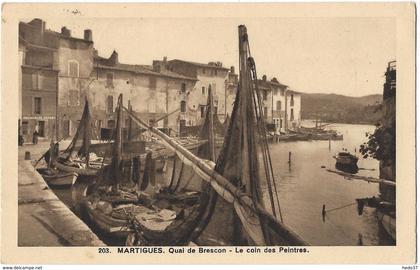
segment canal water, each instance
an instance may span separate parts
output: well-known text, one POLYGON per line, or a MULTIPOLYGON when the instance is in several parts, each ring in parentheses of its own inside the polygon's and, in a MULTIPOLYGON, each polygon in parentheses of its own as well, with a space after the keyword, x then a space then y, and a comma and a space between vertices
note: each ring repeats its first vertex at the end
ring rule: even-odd
MULTIPOLYGON (((378 184, 355 180, 347 180, 340 176, 326 171, 326 168, 335 169, 335 161, 332 157, 336 152, 345 148, 352 152, 359 149, 360 144, 367 140, 364 133, 373 131, 375 126, 361 125, 334 124, 327 127, 339 131, 345 138, 341 141, 331 141, 331 150, 328 141, 307 141, 274 143, 269 145, 280 201, 283 221, 304 239, 312 245, 340 246, 371 245, 391 245, 395 244, 379 225, 374 209, 365 208, 362 215, 358 215, 355 199, 378 196, 378 184), (352 204, 339 210, 327 212, 324 221, 321 214, 323 204, 327 205, 326 210, 352 204), (288 162, 288 152, 292 153, 290 166, 288 162)), ((91 226, 88 221, 80 210, 79 202, 89 182, 78 180, 71 189, 59 189, 54 191, 61 200, 73 211, 82 218, 105 243, 112 245, 120 245, 123 243, 116 243, 100 234, 97 229, 91 226)), ((379 161, 372 159, 364 159, 359 156, 359 175, 378 177, 379 173, 378 169, 379 161)), ((268 194, 264 194, 268 201, 268 194)), ((312 125, 306 123, 306 127, 312 125)))
POLYGON ((306 141, 271 144, 270 149, 284 223, 290 227, 304 239, 313 245, 351 246, 356 245, 394 245, 393 241, 383 230, 378 223, 375 210, 365 207, 362 215, 358 216, 357 205, 354 204, 339 210, 327 212, 324 222, 322 216, 322 206, 326 204, 326 210, 335 208, 354 203, 356 198, 365 198, 379 195, 379 186, 375 183, 369 183, 359 180, 347 180, 342 176, 326 171, 326 169, 335 170, 335 161, 332 157, 335 153, 345 148, 351 152, 357 151, 359 170, 358 174, 364 176, 379 177, 379 162, 373 158, 363 159, 358 151, 360 145, 367 140, 365 134, 374 130, 375 126, 365 125, 334 124, 327 127, 333 129, 343 134, 343 141, 331 141, 331 150, 328 141, 306 141), (288 155, 291 151, 291 165, 288 164, 288 155))

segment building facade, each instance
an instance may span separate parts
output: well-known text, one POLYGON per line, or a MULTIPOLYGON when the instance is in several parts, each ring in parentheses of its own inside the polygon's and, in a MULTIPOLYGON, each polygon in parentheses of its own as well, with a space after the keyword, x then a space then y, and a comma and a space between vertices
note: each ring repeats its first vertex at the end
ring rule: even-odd
POLYGON ((280 83, 275 77, 268 81, 266 75, 262 75, 262 79, 258 79, 258 88, 260 91, 260 96, 262 100, 263 108, 265 119, 268 124, 273 124, 276 132, 286 132, 289 130, 295 130, 300 127, 301 117, 301 95, 298 91, 291 90, 288 86, 280 83))
POLYGON ((210 87, 213 95, 215 112, 223 123, 226 116, 229 112, 228 107, 228 87, 229 75, 232 70, 224 67, 221 62, 210 62, 206 64, 175 59, 173 60, 167 61, 167 66, 168 70, 181 74, 185 76, 192 77, 197 80, 192 90, 188 96, 188 108, 191 112, 191 117, 189 125, 199 125, 203 121, 205 113, 205 107, 209 90, 210 87))
MULTIPOLYGON (((134 113, 143 120, 160 128, 168 128, 175 132, 175 134, 179 132, 181 126, 188 124, 190 116, 187 107, 187 93, 191 92, 196 80, 196 79, 169 71, 164 64, 156 60, 152 66, 142 65, 132 65, 120 63, 118 59, 118 54, 115 50, 110 57, 106 58, 95 56, 94 71, 91 78, 88 95, 94 115, 95 122, 97 127, 113 128, 116 119, 115 110, 118 100, 119 94, 123 94, 123 103, 127 108, 129 103, 134 113), (169 117, 164 117, 169 113, 169 117)), ((128 116, 125 116, 123 126, 128 126, 128 116)))
POLYGON ((54 131, 56 110, 56 104, 58 84, 58 75, 59 71, 58 64, 58 41, 56 37, 52 32, 45 29, 45 23, 41 20, 35 19, 28 23, 19 23, 19 59, 20 63, 19 76, 19 95, 20 99, 19 106, 19 119, 20 133, 26 142, 32 141, 33 133, 37 131, 41 139, 51 137, 54 131))
MULTIPOLYGON (((160 120, 155 124, 159 127, 167 127, 178 133, 181 125, 187 125, 196 118, 196 111, 189 110, 188 99, 188 93, 191 93, 197 79, 170 71, 164 61, 157 61, 150 65, 131 65, 120 63, 118 59, 118 53, 114 51, 109 58, 100 57, 94 47, 92 31, 88 29, 84 30, 83 38, 73 37, 70 30, 63 26, 60 33, 46 29, 46 23, 40 19, 35 19, 27 23, 23 22, 19 23, 19 59, 20 63, 19 78, 19 123, 20 131, 26 142, 31 141, 33 132, 37 130, 41 138, 49 139, 54 136, 58 139, 65 139, 74 135, 77 129, 86 99, 89 103, 94 124, 94 136, 99 137, 101 128, 113 128, 115 124, 115 109, 119 93, 123 94, 125 106, 129 102, 134 112, 140 117, 150 123, 160 120), (164 115, 177 111, 165 119, 164 115)), ((128 122, 126 118, 123 127, 128 122)))

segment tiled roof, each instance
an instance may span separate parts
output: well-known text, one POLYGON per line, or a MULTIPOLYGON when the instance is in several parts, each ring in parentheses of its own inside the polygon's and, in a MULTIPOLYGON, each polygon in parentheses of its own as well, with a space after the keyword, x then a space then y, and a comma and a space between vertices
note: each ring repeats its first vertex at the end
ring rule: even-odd
POLYGON ((225 70, 229 70, 228 68, 221 66, 214 65, 201 63, 196 62, 188 61, 177 59, 172 59, 174 60, 169 60, 168 63, 175 62, 181 62, 196 66, 201 67, 209 68, 213 68, 225 70))
POLYGON ((95 68, 108 69, 112 70, 125 71, 134 73, 141 74, 156 76, 162 76, 177 79, 181 79, 194 81, 198 80, 195 78, 189 77, 173 72, 167 70, 163 70, 159 72, 154 71, 152 66, 146 65, 136 65, 117 63, 116 65, 110 66, 112 65, 95 64, 95 68))

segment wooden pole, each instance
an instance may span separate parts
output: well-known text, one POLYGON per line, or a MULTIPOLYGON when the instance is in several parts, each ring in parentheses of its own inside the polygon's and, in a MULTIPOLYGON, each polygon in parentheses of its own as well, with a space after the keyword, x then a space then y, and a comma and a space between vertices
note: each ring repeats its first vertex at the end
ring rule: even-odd
POLYGON ((214 112, 213 94, 212 92, 211 85, 209 85, 209 109, 208 107, 209 113, 209 129, 210 131, 208 135, 209 142, 210 156, 211 160, 214 161, 216 160, 215 155, 214 135, 214 120, 213 122, 214 112))
POLYGON ((291 158, 292 154, 289 150, 288 159, 288 163, 291 164, 291 158))
MULTIPOLYGON (((132 119, 133 118, 129 117, 128 127, 128 131, 127 138, 128 136, 128 141, 131 141, 132 137, 132 119)), ((128 102, 128 108, 131 113, 132 113, 132 107, 129 99, 128 102)))
POLYGON ((333 173, 352 179, 360 180, 369 182, 378 183, 384 184, 390 186, 396 186, 396 183, 393 181, 388 180, 384 179, 369 177, 362 176, 348 173, 343 172, 334 170, 326 169, 329 172, 333 173))

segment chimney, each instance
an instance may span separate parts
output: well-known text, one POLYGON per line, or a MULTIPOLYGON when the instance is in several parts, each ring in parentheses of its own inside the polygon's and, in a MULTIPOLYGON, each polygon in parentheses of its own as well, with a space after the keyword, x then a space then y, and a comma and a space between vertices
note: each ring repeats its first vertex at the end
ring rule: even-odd
POLYGON ((114 50, 110 57, 110 61, 112 65, 115 65, 119 63, 118 60, 118 53, 114 50))
POLYGON ((88 29, 85 29, 84 32, 84 39, 87 41, 92 41, 92 30, 88 29))
POLYGON ((230 72, 231 74, 235 74, 235 67, 233 66, 230 67, 230 72))
POLYGON ((45 22, 42 20, 38 18, 34 19, 29 23, 29 24, 33 26, 42 34, 44 33, 45 29, 45 22))
POLYGON ((264 75, 263 74, 262 79, 265 83, 267 81, 267 77, 268 76, 264 75))
POLYGON ((163 59, 163 63, 165 63, 166 65, 167 61, 167 56, 164 56, 163 59))
POLYGON ((153 60, 153 71, 160 73, 161 69, 160 61, 156 60, 153 60))
POLYGON ((62 35, 67 37, 71 37, 71 31, 64 26, 64 27, 61 28, 61 33, 62 35))

